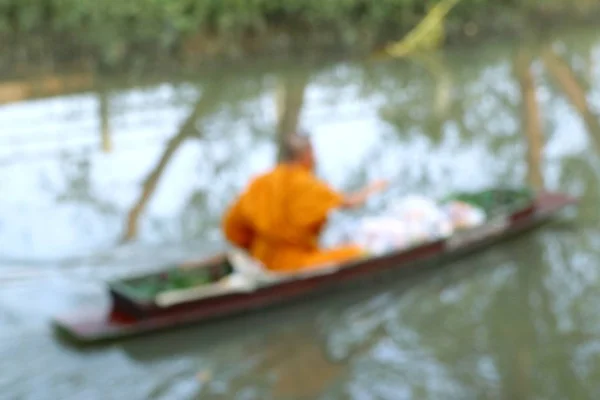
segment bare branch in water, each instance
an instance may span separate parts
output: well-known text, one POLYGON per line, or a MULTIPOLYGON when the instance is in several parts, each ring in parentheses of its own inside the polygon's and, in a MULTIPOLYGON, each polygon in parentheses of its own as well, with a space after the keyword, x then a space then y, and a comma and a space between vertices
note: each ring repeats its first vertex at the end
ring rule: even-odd
POLYGON ((155 191, 159 181, 166 168, 181 145, 190 137, 198 134, 195 125, 198 119, 204 115, 207 111, 208 103, 214 101, 213 97, 207 90, 202 96, 189 116, 181 126, 177 134, 169 140, 165 149, 157 164, 144 181, 140 195, 133 207, 129 210, 126 226, 126 230, 121 240, 123 242, 127 242, 137 237, 139 219, 144 210, 155 191))
POLYGON ((282 159, 282 146, 287 135, 294 133, 298 128, 298 124, 303 105, 305 89, 308 83, 308 77, 303 74, 285 76, 280 78, 277 83, 276 93, 277 127, 276 127, 278 150, 278 160, 282 159))
POLYGON ((527 157, 528 167, 528 183, 538 190, 544 188, 544 180, 542 170, 542 150, 544 146, 544 136, 541 118, 536 93, 535 79, 531 70, 531 66, 532 60, 528 50, 523 48, 519 52, 515 61, 515 71, 519 81, 522 99, 522 122, 528 144, 528 153, 527 157))
POLYGON ((598 149, 600 149, 600 123, 597 115, 594 114, 587 101, 586 94, 572 69, 567 62, 558 55, 549 47, 543 51, 543 61, 548 71, 556 82, 563 90, 571 103, 581 115, 592 138, 595 142, 598 149))
POLYGON ((99 108, 98 109, 100 121, 101 137, 101 150, 105 153, 110 153, 113 149, 110 127, 109 100, 109 95, 103 91, 98 93, 99 108))

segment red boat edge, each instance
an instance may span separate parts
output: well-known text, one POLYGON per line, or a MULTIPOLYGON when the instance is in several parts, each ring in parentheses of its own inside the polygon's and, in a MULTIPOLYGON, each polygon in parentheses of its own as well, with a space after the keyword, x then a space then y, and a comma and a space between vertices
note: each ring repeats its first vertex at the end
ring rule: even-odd
POLYGON ((160 307, 155 304, 136 304, 111 288, 112 309, 95 308, 57 317, 52 322, 60 335, 81 344, 86 344, 149 333, 249 311, 300 298, 358 278, 382 273, 386 271, 406 270, 447 261, 486 247, 524 232, 546 222, 565 207, 577 204, 577 199, 564 194, 544 192, 537 196, 532 206, 517 212, 501 220, 492 220, 476 228, 455 234, 448 238, 409 249, 361 260, 345 265, 330 273, 289 280, 259 288, 253 291, 224 294, 177 304, 169 307, 160 307))

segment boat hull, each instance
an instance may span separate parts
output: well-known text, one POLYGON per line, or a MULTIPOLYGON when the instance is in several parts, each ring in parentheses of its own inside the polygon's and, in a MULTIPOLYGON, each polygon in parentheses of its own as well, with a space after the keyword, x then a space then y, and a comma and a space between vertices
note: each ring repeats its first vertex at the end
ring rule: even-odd
POLYGON ((335 286, 364 277, 400 270, 412 270, 453 260, 467 254, 487 247, 536 227, 545 222, 565 207, 577 203, 576 199, 561 194, 551 193, 543 193, 537 197, 533 207, 519 211, 504 220, 486 224, 475 230, 455 235, 448 239, 430 243, 407 250, 392 253, 360 261, 344 267, 332 273, 293 280, 258 289, 251 292, 227 294, 182 304, 164 310, 154 307, 147 309, 145 314, 124 312, 117 307, 107 310, 92 309, 58 317, 54 320, 54 324, 60 333, 77 342, 84 344, 155 332, 163 330, 262 308, 304 297, 325 290, 329 291, 335 286))

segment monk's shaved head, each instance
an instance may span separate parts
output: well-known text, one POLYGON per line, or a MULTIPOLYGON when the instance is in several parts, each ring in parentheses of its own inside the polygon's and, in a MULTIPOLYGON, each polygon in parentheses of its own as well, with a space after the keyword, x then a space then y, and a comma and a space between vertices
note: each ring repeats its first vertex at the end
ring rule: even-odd
POLYGON ((305 135, 295 133, 288 136, 285 140, 281 149, 282 153, 282 161, 288 162, 292 162, 301 161, 301 159, 305 157, 308 152, 312 153, 312 144, 309 137, 305 135))

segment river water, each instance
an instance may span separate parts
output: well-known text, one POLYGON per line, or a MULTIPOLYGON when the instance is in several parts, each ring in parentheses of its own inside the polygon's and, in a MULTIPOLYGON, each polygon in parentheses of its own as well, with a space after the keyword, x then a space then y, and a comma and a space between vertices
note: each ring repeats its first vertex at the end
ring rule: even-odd
MULTIPOLYGON (((600 232, 597 206, 600 202, 600 34, 593 31, 567 31, 541 44, 501 43, 425 56, 417 60, 268 67, 247 66, 181 77, 96 80, 91 86, 43 97, 26 94, 27 90, 0 90, 0 243, 0 399, 314 399, 596 399, 600 394, 600 232), (379 176, 394 179, 391 191, 368 206, 367 213, 407 192, 438 196, 456 190, 524 184, 581 195, 582 205, 555 224, 432 272, 391 282, 367 284, 338 294, 237 318, 84 350, 71 347, 54 339, 49 323, 52 316, 86 304, 106 304, 103 281, 186 258, 214 253, 223 246, 217 223, 224 207, 251 176, 271 166, 277 154, 277 126, 293 126, 297 115, 301 127, 312 134, 320 158, 319 173, 337 187, 349 190, 379 176)), ((350 220, 352 215, 333 215, 332 232, 350 220)), ((26 86, 27 82, 5 83, 2 89, 26 86)))

